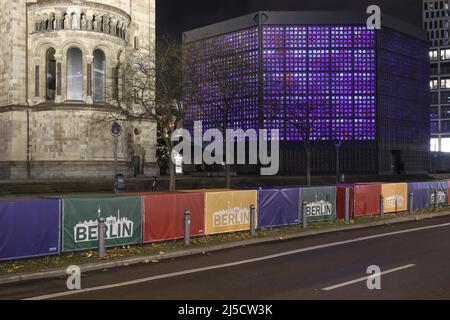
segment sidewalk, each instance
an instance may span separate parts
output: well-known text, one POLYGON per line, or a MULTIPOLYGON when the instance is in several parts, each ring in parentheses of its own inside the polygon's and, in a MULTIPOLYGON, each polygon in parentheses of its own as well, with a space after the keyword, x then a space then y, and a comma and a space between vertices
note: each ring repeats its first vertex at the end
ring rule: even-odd
MULTIPOLYGON (((281 233, 275 236, 257 237, 239 241, 232 241, 219 244, 202 247, 191 246, 186 249, 179 249, 168 253, 162 252, 158 254, 146 255, 125 258, 112 261, 105 261, 79 265, 82 272, 94 271, 141 264, 154 263, 165 260, 209 253, 229 249, 241 247, 300 238, 329 233, 361 229, 379 226, 397 224, 407 222, 450 216, 450 210, 438 213, 432 213, 396 216, 391 218, 387 217, 387 219, 368 222, 363 222, 359 224, 349 224, 338 226, 334 226, 301 232, 283 234, 283 228, 277 229, 281 233)), ((61 277, 66 276, 66 268, 57 268, 43 272, 21 273, 12 275, 0 276, 0 284, 15 283, 31 280, 61 277)), ((55 256, 47 259, 56 259, 59 257, 55 256)))

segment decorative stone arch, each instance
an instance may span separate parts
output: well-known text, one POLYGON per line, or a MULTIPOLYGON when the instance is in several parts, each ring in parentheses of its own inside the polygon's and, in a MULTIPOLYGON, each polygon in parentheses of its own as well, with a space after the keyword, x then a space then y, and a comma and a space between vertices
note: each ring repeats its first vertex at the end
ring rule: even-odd
POLYGON ((47 54, 48 50, 52 48, 55 49, 55 58, 59 53, 58 47, 56 43, 48 39, 43 39, 36 43, 36 49, 32 58, 33 63, 29 67, 30 72, 33 76, 34 82, 34 86, 30 86, 30 97, 34 97, 35 102, 39 103, 45 100, 46 90, 46 62, 47 54), (38 86, 38 88, 35 87, 38 86))
POLYGON ((67 90, 67 66, 68 68, 67 59, 67 55, 70 48, 77 48, 81 50, 82 58, 82 74, 83 72, 82 81, 82 89, 83 101, 87 95, 86 85, 87 81, 87 62, 86 56, 91 55, 91 51, 86 45, 79 41, 72 39, 67 41, 61 46, 60 45, 61 50, 62 62, 61 74, 62 84, 62 100, 66 100, 68 91, 67 90))
POLYGON ((117 65, 117 52, 121 50, 120 48, 118 49, 109 43, 103 42, 93 47, 92 51, 92 55, 94 55, 95 50, 100 50, 104 53, 105 57, 105 61, 106 83, 105 81, 106 89, 106 99, 111 101, 112 91, 112 87, 114 80, 114 75, 117 65))

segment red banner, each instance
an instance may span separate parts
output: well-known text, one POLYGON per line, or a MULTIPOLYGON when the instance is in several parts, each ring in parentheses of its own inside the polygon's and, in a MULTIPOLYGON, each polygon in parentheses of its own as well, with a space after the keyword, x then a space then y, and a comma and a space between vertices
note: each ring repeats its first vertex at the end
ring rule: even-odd
POLYGON ((202 193, 173 193, 169 194, 143 195, 144 207, 144 243, 180 239, 184 237, 184 211, 189 208, 191 215, 191 236, 197 236, 204 235, 205 215, 205 195, 202 193))
POLYGON ((380 200, 382 189, 381 184, 368 184, 362 185, 354 185, 354 201, 355 205, 354 212, 355 217, 379 214, 380 208, 380 200))

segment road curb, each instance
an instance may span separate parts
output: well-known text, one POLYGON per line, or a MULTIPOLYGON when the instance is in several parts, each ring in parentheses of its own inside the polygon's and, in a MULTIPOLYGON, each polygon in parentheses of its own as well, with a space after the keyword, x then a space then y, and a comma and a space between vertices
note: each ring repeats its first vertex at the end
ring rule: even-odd
MULTIPOLYGON (((79 265, 82 272, 96 271, 115 268, 123 267, 156 261, 161 261, 190 256, 204 254, 230 249, 268 243, 297 239, 325 234, 363 229, 380 226, 397 224, 401 223, 426 220, 450 216, 450 212, 442 213, 423 215, 416 215, 397 218, 388 220, 371 222, 357 225, 349 225, 336 227, 320 230, 309 231, 281 236, 276 236, 264 238, 258 238, 226 243, 209 247, 197 248, 192 248, 180 251, 146 256, 135 257, 114 261, 79 265)), ((24 281, 63 277, 67 276, 66 269, 59 269, 43 272, 31 273, 7 276, 0 277, 0 285, 20 282, 24 281)))

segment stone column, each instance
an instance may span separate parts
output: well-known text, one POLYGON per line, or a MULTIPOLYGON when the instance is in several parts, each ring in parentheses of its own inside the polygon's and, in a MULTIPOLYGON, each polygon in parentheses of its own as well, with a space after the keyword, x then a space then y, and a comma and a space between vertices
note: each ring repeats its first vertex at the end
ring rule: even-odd
POLYGON ((118 69, 119 61, 116 59, 112 59, 111 62, 111 75, 109 84, 111 89, 111 99, 113 104, 118 101, 119 89, 119 67, 118 69))
POLYGON ((59 54, 55 54, 56 66, 56 88, 55 103, 61 103, 63 102, 62 91, 62 55, 58 53, 59 54))
POLYGON ((114 35, 114 36, 116 35, 117 25, 117 20, 113 19, 111 19, 110 22, 110 35, 114 35))
POLYGON ((87 21, 86 26, 86 30, 91 31, 94 29, 93 26, 93 14, 89 12, 87 13, 86 14, 86 19, 87 21))
POLYGON ((93 104, 92 89, 92 73, 93 75, 92 65, 94 56, 92 55, 86 55, 85 58, 84 58, 87 64, 87 68, 86 87, 86 104, 93 104))

